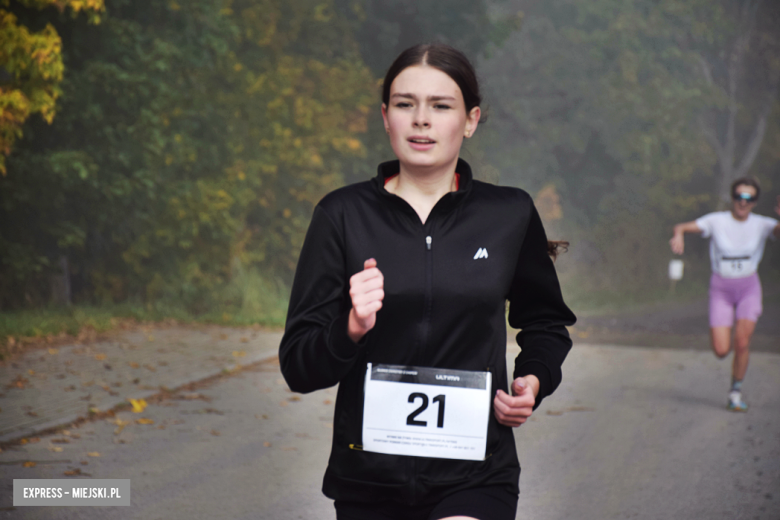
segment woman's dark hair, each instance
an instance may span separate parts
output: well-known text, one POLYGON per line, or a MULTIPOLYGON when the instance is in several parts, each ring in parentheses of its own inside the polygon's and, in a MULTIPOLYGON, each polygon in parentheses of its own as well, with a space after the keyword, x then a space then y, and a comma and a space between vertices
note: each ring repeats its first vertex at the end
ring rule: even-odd
POLYGON ((757 180, 751 177, 743 177, 734 181, 731 186, 731 193, 733 197, 736 193, 736 189, 741 185, 752 186, 756 191, 755 198, 758 199, 760 192, 760 186, 757 180))
POLYGON ((550 257, 555 261, 558 255, 567 251, 569 246, 569 242, 561 240, 562 241, 547 241, 547 252, 550 257))
POLYGON ((482 99, 480 94, 478 80, 474 69, 466 56, 458 50, 448 45, 441 43, 431 43, 427 44, 419 44, 407 49, 400 54, 389 68, 385 77, 382 90, 382 101, 387 105, 389 101, 391 84, 402 71, 409 67, 417 65, 426 65, 440 70, 452 78, 459 87, 463 96, 467 113, 475 107, 480 106, 482 99))

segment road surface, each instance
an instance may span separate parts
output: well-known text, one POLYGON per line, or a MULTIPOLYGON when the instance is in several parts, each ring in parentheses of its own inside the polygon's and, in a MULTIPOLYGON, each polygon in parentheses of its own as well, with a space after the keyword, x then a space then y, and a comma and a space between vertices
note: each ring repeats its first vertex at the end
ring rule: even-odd
MULTIPOLYGON (((576 344, 564 366, 564 382, 524 426, 515 430, 522 469, 518 519, 555 520, 687 518, 715 520, 754 519, 778 520, 780 512, 780 355, 761 351, 752 357, 744 394, 752 406, 746 415, 725 411, 730 366, 706 351, 576 344)), ((320 493, 321 480, 327 461, 332 430, 334 388, 305 395, 291 394, 279 373, 278 362, 274 360, 181 391, 146 407, 141 413, 126 411, 0 452, 0 519, 207 519, 334 520, 332 503, 320 493), (131 507, 13 507, 11 498, 12 478, 131 478, 132 503, 131 507)), ((516 347, 508 347, 509 358, 517 354, 516 347)))

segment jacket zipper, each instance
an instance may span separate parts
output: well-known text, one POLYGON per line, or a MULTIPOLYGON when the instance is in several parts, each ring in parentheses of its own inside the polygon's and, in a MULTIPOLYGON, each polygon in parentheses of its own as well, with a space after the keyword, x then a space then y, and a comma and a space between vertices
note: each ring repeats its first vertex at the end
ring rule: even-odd
MULTIPOLYGON (((428 348, 432 310, 432 236, 428 234, 425 238, 426 249, 425 260, 425 285, 424 308, 421 350, 418 354, 419 364, 424 364, 424 355, 428 348)), ((412 495, 414 500, 418 499, 417 472, 415 457, 410 457, 412 476, 411 480, 412 486, 412 495)))
POLYGON ((432 236, 428 234, 425 238, 426 247, 425 262, 425 282, 424 305, 421 351, 418 356, 421 363, 424 363, 424 356, 429 346, 430 327, 432 315, 432 236))

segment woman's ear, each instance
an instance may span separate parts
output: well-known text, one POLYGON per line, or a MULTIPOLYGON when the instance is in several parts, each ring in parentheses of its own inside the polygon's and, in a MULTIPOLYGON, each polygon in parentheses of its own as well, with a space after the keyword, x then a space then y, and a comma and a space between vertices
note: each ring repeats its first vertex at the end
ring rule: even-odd
POLYGON ((464 136, 469 138, 473 135, 477 128, 481 115, 481 110, 479 106, 477 106, 472 108, 470 112, 467 114, 467 118, 465 128, 464 136))
POLYGON ((389 125, 387 115, 387 106, 384 102, 381 107, 381 110, 385 128, 387 134, 388 133, 389 135, 389 125))

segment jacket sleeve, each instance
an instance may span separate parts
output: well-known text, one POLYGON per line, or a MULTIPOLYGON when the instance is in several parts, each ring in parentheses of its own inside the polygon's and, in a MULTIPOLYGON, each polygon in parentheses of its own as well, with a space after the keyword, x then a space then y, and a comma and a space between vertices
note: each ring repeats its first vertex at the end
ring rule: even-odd
POLYGON ((572 345, 566 326, 572 326, 577 319, 564 302, 553 262, 547 252, 547 238, 537 211, 531 202, 529 222, 520 252, 509 298, 509 325, 522 331, 516 336, 521 352, 515 360, 514 378, 533 374, 540 380, 540 387, 534 409, 559 386, 562 377, 561 366, 572 345))
POLYGON ((291 390, 306 393, 335 385, 349 372, 357 358, 366 337, 356 344, 346 335, 350 305, 343 239, 330 217, 322 207, 316 206, 298 262, 293 284, 284 334, 280 346, 279 354, 282 373, 291 390))

